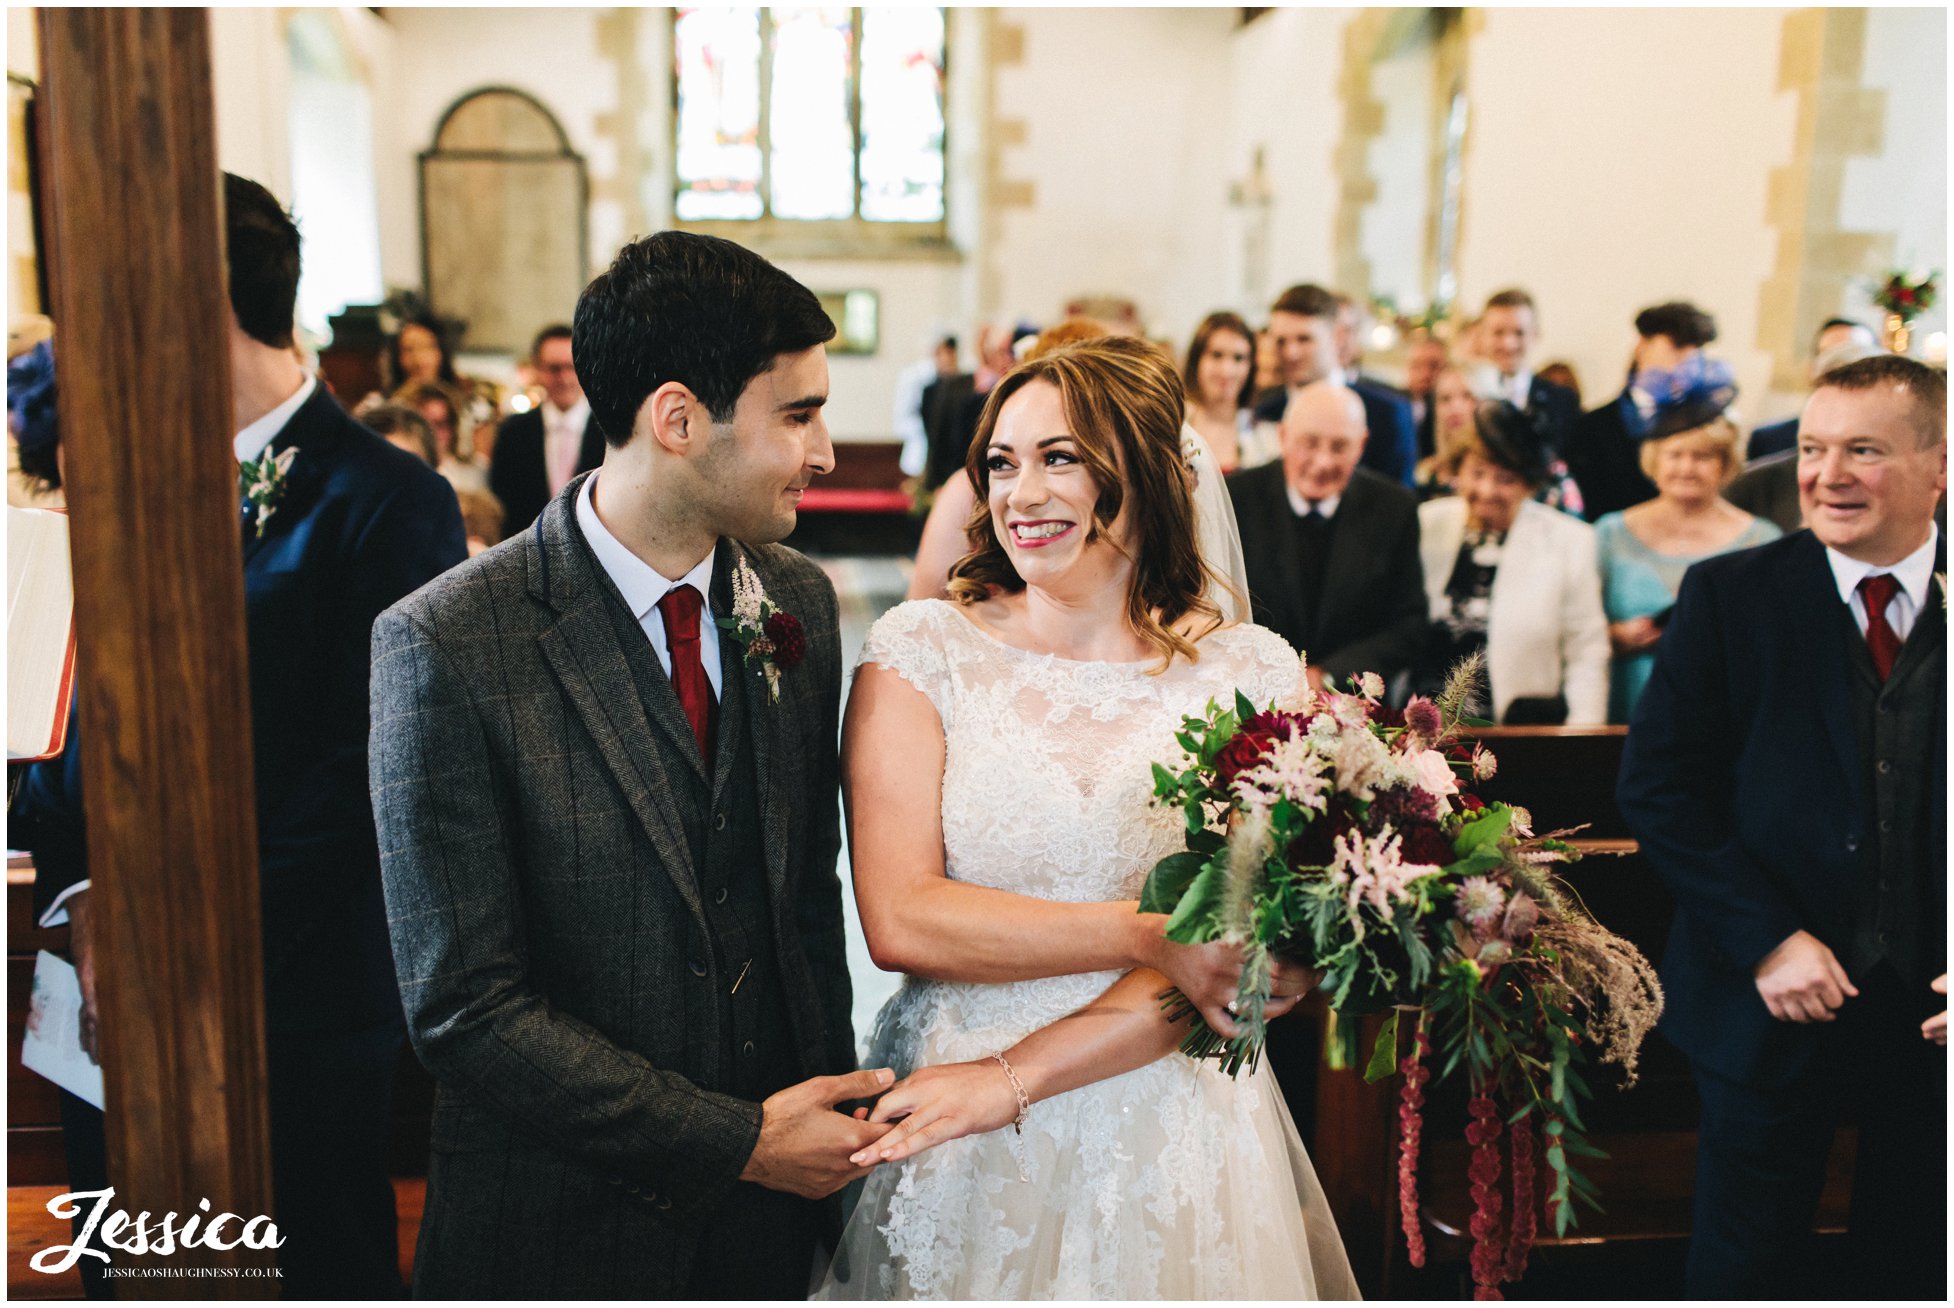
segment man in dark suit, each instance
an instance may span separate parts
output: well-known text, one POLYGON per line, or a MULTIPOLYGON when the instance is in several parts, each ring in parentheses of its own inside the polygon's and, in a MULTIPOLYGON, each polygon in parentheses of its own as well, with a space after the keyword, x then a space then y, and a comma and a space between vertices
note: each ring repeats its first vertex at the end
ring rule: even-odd
MULTIPOLYGON (((1879 344, 1869 327, 1850 319, 1833 317, 1823 323, 1814 338, 1808 374, 1813 381, 1825 372, 1855 358, 1879 352, 1879 344)), ((1798 419, 1796 415, 1780 422, 1759 426, 1753 430, 1745 452, 1747 460, 1754 461, 1793 450, 1797 443, 1798 419)))
POLYGON ((1521 288, 1508 288, 1490 296, 1480 322, 1480 339, 1489 361, 1497 370, 1495 398, 1505 400, 1533 417, 1557 455, 1562 455, 1580 412, 1575 392, 1539 377, 1533 372, 1531 358, 1539 337, 1538 312, 1531 294, 1521 288))
POLYGON ((1235 475, 1228 483, 1241 535, 1254 621, 1277 632, 1308 657, 1310 680, 1320 688, 1326 675, 1340 685, 1357 673, 1374 670, 1388 680, 1414 663, 1427 625, 1415 495, 1357 465, 1366 440, 1363 407, 1353 391, 1326 381, 1305 386, 1290 400, 1281 427, 1281 461, 1235 475))
POLYGON ((1634 319, 1638 337, 1627 381, 1620 396, 1576 420, 1561 453, 1579 488, 1588 521, 1654 498, 1657 491, 1640 466, 1640 445, 1656 410, 1658 399, 1703 366, 1702 349, 1718 337, 1714 318, 1687 302, 1671 302, 1644 309, 1634 319))
POLYGON ((855 1071, 840 886, 837 745, 841 660, 835 592, 819 568, 785 547, 802 489, 834 463, 823 415, 831 323, 810 291, 751 252, 716 238, 667 231, 627 246, 583 294, 576 313, 575 359, 609 446, 601 469, 569 484, 532 527, 387 611, 374 628, 371 778, 402 997, 414 1046, 438 1081, 426 1210, 415 1267, 415 1293, 432 1298, 803 1298, 819 1252, 841 1229, 837 1193, 859 1170, 847 1158, 883 1133, 832 1108, 880 1092, 892 1074, 855 1071), (760 596, 797 621, 758 628, 760 596))
MULTIPOLYGON (((225 175, 232 395, 241 483, 275 484, 274 493, 244 494, 241 512, 264 946, 271 1144, 282 1293, 293 1298, 399 1297, 396 1213, 387 1163, 392 1085, 404 1037, 382 899, 366 768, 368 645, 373 620, 384 608, 467 557, 458 505, 450 485, 430 468, 353 421, 291 353, 301 237, 288 216, 262 185, 225 175)), ((37 854, 36 897, 44 925, 72 919, 80 972, 89 976, 88 884, 75 739, 67 759, 36 766, 16 803, 37 854)))
POLYGON ((504 506, 504 540, 516 536, 533 523, 544 507, 574 476, 600 466, 604 456, 604 438, 579 381, 573 357, 571 327, 559 324, 543 328, 532 345, 532 364, 546 391, 544 402, 534 409, 509 416, 498 428, 489 473, 489 487, 504 506))
POLYGON ((1414 482, 1417 458, 1416 437, 1409 404, 1402 395, 1376 383, 1346 377, 1339 361, 1337 339, 1337 296, 1320 286, 1307 284, 1290 287, 1273 305, 1269 330, 1276 349, 1284 384, 1258 398, 1253 421, 1278 427, 1290 396, 1308 384, 1324 379, 1350 388, 1362 401, 1369 438, 1364 446, 1363 466, 1391 480, 1410 486, 1414 482))
POLYGON ((1799 491, 1810 530, 1697 565, 1687 575, 1628 735, 1617 797, 1650 862, 1677 895, 1678 914, 1661 966, 1668 1001, 1662 1029, 1691 1061, 1702 1104, 1687 1296, 1945 1299, 1946 676, 1945 547, 1932 516, 1946 485, 1945 375, 1906 358, 1882 355, 1825 374, 1802 415, 1799 491), (1836 1288, 1811 1281, 1805 1255, 1835 1128, 1851 1119, 1860 1129, 1849 1226, 1850 1280, 1836 1288))

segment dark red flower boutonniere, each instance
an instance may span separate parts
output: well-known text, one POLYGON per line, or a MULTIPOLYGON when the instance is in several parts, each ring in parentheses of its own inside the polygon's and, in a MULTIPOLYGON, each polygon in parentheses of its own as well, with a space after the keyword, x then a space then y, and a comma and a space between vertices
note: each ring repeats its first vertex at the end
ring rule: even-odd
POLYGON ((796 616, 777 608, 764 592, 758 577, 743 557, 736 563, 733 578, 733 616, 715 620, 717 625, 743 646, 747 662, 757 664, 765 676, 770 704, 778 704, 780 673, 801 663, 807 650, 804 626, 796 616))

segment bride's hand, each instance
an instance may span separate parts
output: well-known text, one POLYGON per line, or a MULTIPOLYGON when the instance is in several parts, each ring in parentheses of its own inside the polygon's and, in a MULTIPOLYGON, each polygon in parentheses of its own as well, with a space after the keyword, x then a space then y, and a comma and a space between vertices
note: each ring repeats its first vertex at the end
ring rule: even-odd
POLYGON ((993 1059, 922 1067, 882 1094, 868 1120, 872 1123, 894 1123, 890 1132, 850 1157, 850 1161, 865 1167, 902 1160, 935 1145, 964 1136, 992 1131, 1010 1125, 1019 1114, 1016 1093, 1003 1067, 993 1059))
MULTIPOLYGON (((1150 915, 1157 920, 1156 929, 1162 931, 1148 964, 1166 976, 1200 1013, 1210 1028, 1228 1039, 1241 1033, 1230 1009, 1238 997, 1243 960, 1240 946, 1219 941, 1198 945, 1182 945, 1164 938, 1166 915, 1150 915)), ((1265 1009, 1265 1018, 1279 1017, 1293 1009, 1315 982, 1314 972, 1277 960, 1272 970, 1272 996, 1265 1009)))

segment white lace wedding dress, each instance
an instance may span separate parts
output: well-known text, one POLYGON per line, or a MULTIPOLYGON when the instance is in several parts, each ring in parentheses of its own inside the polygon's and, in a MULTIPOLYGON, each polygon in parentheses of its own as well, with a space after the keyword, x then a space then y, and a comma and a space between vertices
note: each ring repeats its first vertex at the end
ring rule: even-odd
MULTIPOLYGON (((1018 1143, 1010 1129, 956 1140, 871 1172, 818 1299, 1297 1299, 1358 1297, 1331 1213, 1272 1076, 1266 1069, 1235 1079, 1175 1052, 1147 1066, 1034 1104, 1018 1143)), ((958 880, 1057 901, 1134 900, 1154 863, 1183 847, 1182 815, 1151 804, 1153 762, 1177 766, 1180 719, 1243 690, 1258 704, 1297 702, 1304 685, 1299 658, 1279 636, 1251 625, 1226 628, 1200 642, 1201 659, 1151 676, 1156 663, 1086 663, 1014 649, 983 631, 948 601, 903 603, 874 624, 861 659, 892 668, 930 698, 947 737, 942 806, 947 875, 958 880)), ((984 1058, 1091 1001, 1120 975, 1100 972, 1004 984, 943 983, 910 976, 877 1018, 868 1064, 906 1073, 919 1066, 984 1058)))

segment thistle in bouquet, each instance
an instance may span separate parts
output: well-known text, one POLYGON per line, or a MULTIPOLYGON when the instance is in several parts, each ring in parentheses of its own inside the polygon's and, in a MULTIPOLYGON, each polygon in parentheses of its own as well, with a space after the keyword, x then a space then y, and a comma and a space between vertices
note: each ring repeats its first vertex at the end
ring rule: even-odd
POLYGON ((1358 1014, 1387 1012, 1365 1075, 1375 1081, 1399 1069, 1400 1025, 1413 1028, 1401 1116, 1411 1163, 1402 1180, 1407 1222, 1415 1221, 1417 1147, 1425 1082, 1466 1073, 1473 1099, 1475 1278, 1484 1293, 1517 1276, 1532 1237, 1533 1131, 1539 1129, 1552 1179, 1549 1202, 1559 1231, 1573 1223, 1572 1198, 1596 1198, 1568 1158, 1594 1150, 1581 1138, 1578 1100, 1590 1092, 1580 1073, 1589 1046, 1633 1076, 1635 1055, 1661 1007, 1653 970, 1639 952, 1595 923, 1552 873, 1579 855, 1564 831, 1535 835, 1525 809, 1481 800, 1470 787, 1493 776, 1497 762, 1483 746, 1462 740, 1463 710, 1484 678, 1477 660, 1461 665, 1436 700, 1414 698, 1401 712, 1382 705, 1382 683, 1372 674, 1357 679, 1347 692, 1315 693, 1299 711, 1257 710, 1239 694, 1232 709, 1186 720, 1179 737, 1187 764, 1178 772, 1156 767, 1156 798, 1186 814, 1187 849, 1156 866, 1142 901, 1142 910, 1169 912, 1168 937, 1185 943, 1227 938, 1242 945, 1246 963, 1236 1006, 1243 1033, 1226 1041, 1196 1018, 1182 1047, 1192 1057, 1216 1057, 1232 1075, 1259 1057, 1269 961, 1278 953, 1316 967, 1336 1022, 1329 1052, 1333 1066, 1354 1063, 1358 1014), (1510 1224, 1501 1217, 1499 1135, 1509 1135, 1515 1202, 1510 1224))

